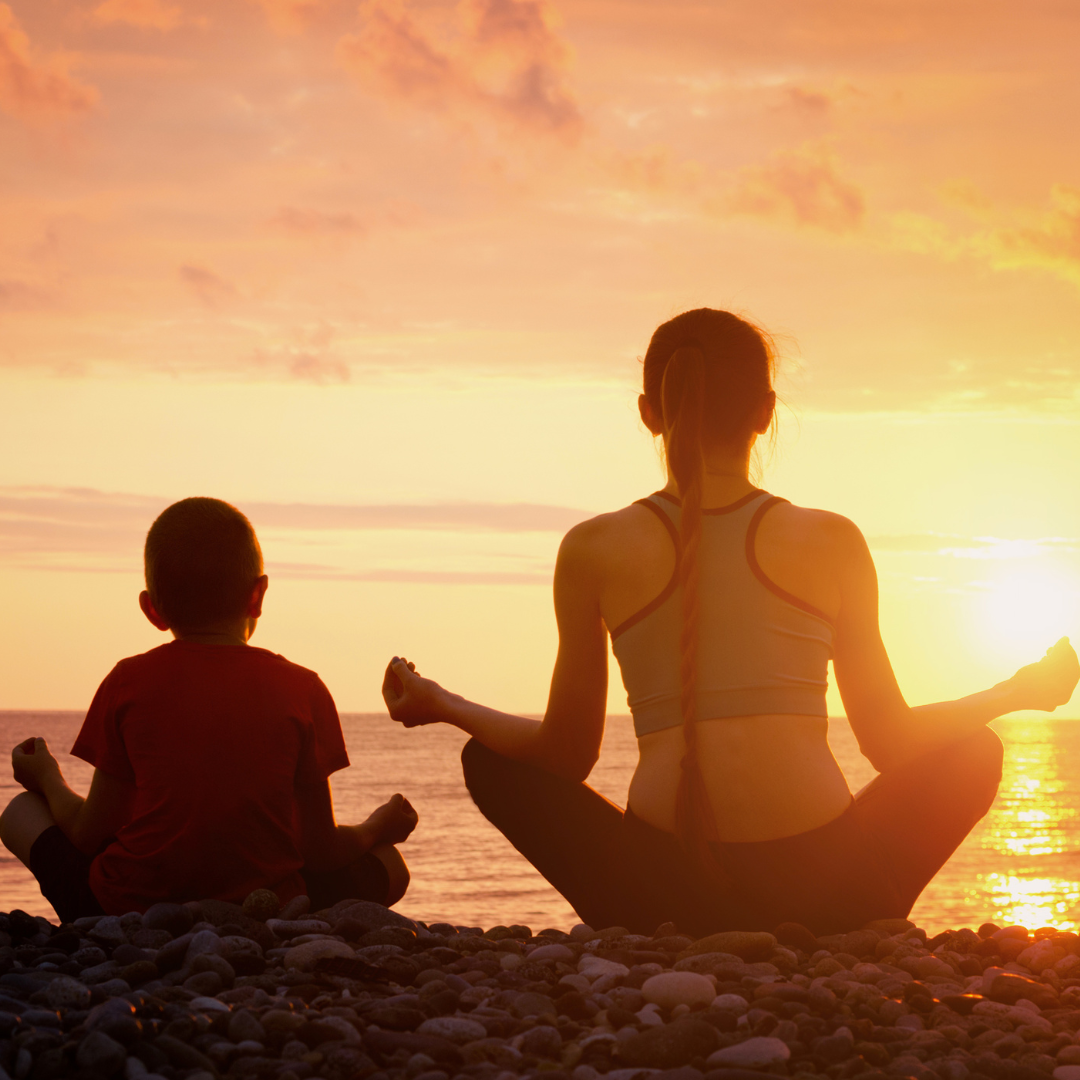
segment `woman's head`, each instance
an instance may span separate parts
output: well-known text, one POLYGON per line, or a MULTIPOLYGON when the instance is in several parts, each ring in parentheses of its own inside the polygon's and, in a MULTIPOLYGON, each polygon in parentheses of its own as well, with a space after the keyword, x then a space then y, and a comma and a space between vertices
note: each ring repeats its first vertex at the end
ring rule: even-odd
POLYGON ((654 434, 663 434, 671 452, 672 433, 679 427, 692 427, 703 452, 718 448, 742 450, 771 423, 775 396, 771 387, 775 361, 770 342, 761 330, 730 312, 703 308, 685 312, 660 325, 653 335, 644 359, 643 418, 654 434), (686 416, 683 402, 697 415, 686 416))

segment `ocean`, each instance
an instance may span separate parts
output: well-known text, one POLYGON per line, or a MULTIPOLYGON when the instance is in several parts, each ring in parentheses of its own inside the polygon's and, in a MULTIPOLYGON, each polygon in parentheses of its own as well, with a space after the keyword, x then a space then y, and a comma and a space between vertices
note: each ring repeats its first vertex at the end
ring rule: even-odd
MULTIPOLYGON (((331 778, 338 821, 358 820, 395 791, 402 791, 419 810, 420 826, 402 849, 412 872, 412 886, 398 909, 418 919, 488 927, 502 923, 567 929, 577 921, 572 909, 477 812, 464 788, 458 756, 466 737, 456 729, 440 725, 406 731, 384 715, 346 714, 341 718, 353 766, 331 778)), ((929 931, 992 922, 1070 928, 1080 925, 1080 721, 1049 718, 1036 720, 1002 719, 993 724, 1006 745, 1004 776, 995 805, 919 898, 911 917, 929 931)), ((66 754, 82 721, 81 712, 0 712, 0 745, 11 746, 31 735, 46 737, 72 787, 85 794, 93 770, 66 754)), ((636 745, 629 717, 609 717, 600 759, 588 782, 622 806, 636 759, 636 745)), ((0 910, 17 909, 56 918, 26 868, 0 847, 0 910)), ((829 740, 853 792, 867 783, 875 773, 859 752, 846 720, 831 720, 829 740)), ((0 787, 3 805, 19 790, 6 769, 0 787)))

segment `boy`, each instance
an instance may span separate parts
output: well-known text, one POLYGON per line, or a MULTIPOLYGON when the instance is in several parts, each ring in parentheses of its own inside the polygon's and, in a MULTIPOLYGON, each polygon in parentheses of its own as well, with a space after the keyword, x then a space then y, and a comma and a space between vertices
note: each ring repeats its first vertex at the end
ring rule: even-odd
POLYGON ((316 910, 351 896, 391 905, 403 896, 410 876, 396 847, 416 828, 417 813, 397 794, 360 825, 335 825, 328 776, 349 765, 335 704, 316 674, 248 643, 260 616, 268 582, 254 530, 240 510, 213 498, 188 498, 169 507, 153 522, 144 546, 146 589, 139 597, 140 608, 154 626, 173 635, 174 641, 119 662, 98 690, 71 753, 96 767, 86 799, 69 789, 43 738, 28 739, 11 754, 15 779, 25 787, 0 816, 0 840, 31 870, 62 922, 93 914, 144 911, 155 902, 215 898, 241 902, 254 888, 271 888, 283 902, 307 892, 316 910))

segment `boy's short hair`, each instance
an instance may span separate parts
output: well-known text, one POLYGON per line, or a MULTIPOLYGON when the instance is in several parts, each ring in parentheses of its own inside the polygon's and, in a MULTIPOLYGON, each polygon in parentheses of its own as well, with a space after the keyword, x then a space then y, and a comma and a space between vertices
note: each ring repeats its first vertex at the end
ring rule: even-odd
POLYGON ((172 629, 193 631, 242 616, 246 610, 257 580, 263 572, 262 552, 252 525, 242 512, 222 500, 195 496, 172 504, 157 517, 147 534, 144 551, 145 582, 153 606, 172 629))

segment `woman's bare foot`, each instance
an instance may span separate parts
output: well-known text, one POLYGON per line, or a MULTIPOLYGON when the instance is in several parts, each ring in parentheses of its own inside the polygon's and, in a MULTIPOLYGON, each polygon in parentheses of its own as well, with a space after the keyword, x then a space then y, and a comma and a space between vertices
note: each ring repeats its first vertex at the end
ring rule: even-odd
POLYGON ((1021 702, 1017 708, 1052 711, 1069 701, 1080 677, 1080 662, 1067 637, 1063 637, 1051 647, 1039 662, 1022 667, 1010 680, 1021 702))
POLYGON ((359 827, 370 841, 370 846, 381 844, 396 844, 405 841, 418 824, 418 813, 403 795, 397 793, 371 813, 359 827))

